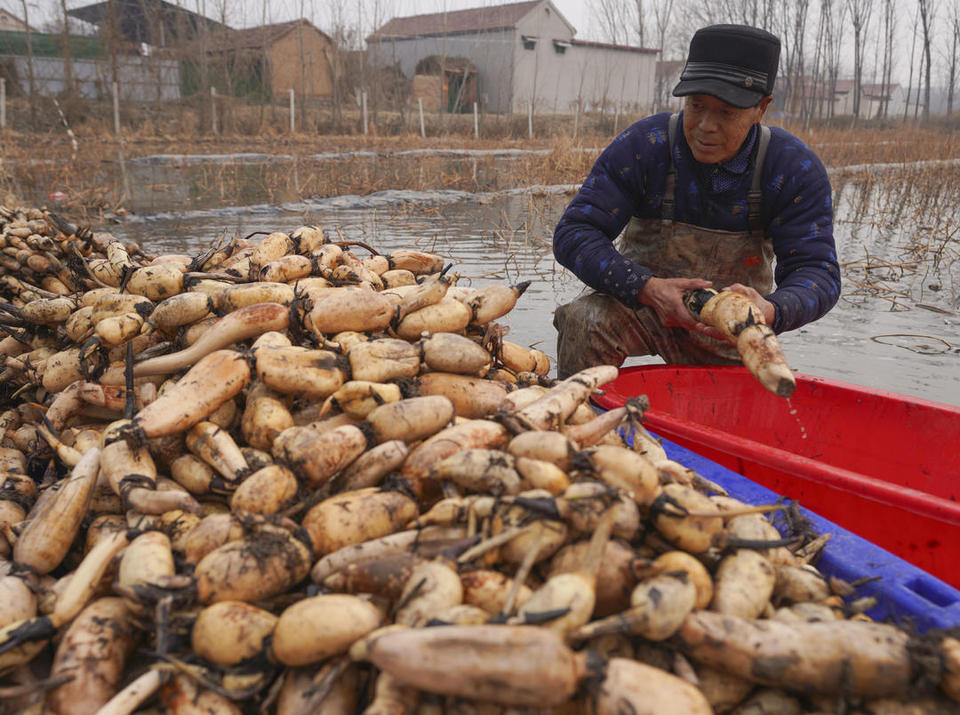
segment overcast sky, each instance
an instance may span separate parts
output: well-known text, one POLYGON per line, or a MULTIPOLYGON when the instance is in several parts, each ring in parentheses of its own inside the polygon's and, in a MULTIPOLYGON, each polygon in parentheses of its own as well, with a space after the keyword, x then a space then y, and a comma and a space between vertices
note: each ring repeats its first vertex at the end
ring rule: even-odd
MULTIPOLYGON (((238 28, 253 26, 266 22, 278 22, 305 17, 323 30, 332 30, 332 8, 342 8, 344 24, 349 27, 359 27, 364 37, 390 18, 503 4, 505 0, 166 0, 215 19, 225 19, 227 25, 238 28)), ((554 5, 575 28, 577 39, 605 40, 592 16, 590 0, 553 0, 554 5)), ((909 32, 915 20, 915 0, 898 0, 901 7, 897 24, 902 29, 895 48, 898 59, 894 71, 894 80, 906 85, 910 50, 909 32)), ((945 51, 944 42, 937 33, 944 34, 948 26, 945 9, 936 2, 937 14, 934 24, 934 85, 944 84, 945 51)), ((60 15, 60 0, 27 0, 31 25, 41 27, 60 15)), ((24 13, 23 0, 0 0, 0 5, 22 19, 24 13)), ((874 10, 868 42, 873 41, 881 15, 878 3, 874 10)), ((852 76, 852 59, 845 56, 841 67, 841 76, 852 76)), ((816 30, 816 11, 811 9, 808 15, 808 33, 816 30)), ((67 8, 75 8, 90 4, 95 0, 67 0, 67 8)), ((872 47, 868 45, 865 71, 869 75, 873 62, 872 47)))

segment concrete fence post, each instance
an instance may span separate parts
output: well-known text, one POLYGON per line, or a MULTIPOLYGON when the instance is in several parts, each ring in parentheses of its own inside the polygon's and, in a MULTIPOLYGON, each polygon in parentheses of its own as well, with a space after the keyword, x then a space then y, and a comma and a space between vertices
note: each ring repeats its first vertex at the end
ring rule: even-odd
POLYGON ((479 126, 478 103, 474 101, 473 105, 474 125, 474 135, 477 140, 479 137, 479 126))
POLYGON ((112 84, 113 113, 114 125, 114 130, 115 134, 120 134, 119 101, 119 91, 118 84, 115 80, 112 84))
POLYGON ((365 89, 362 93, 362 106, 363 128, 363 134, 367 136, 369 129, 367 109, 367 93, 365 89))
POLYGON ((5 78, 0 78, 0 129, 6 129, 6 82, 5 78))
POLYGON ((421 137, 425 139, 425 127, 423 105, 422 98, 418 98, 419 115, 420 129, 421 137))
POLYGON ((292 87, 289 91, 289 128, 292 135, 295 131, 295 91, 292 87))
POLYGON ((530 100, 528 106, 528 136, 531 140, 533 137, 533 102, 534 101, 530 100))
POLYGON ((217 109, 217 105, 216 101, 217 95, 216 88, 213 86, 210 87, 211 107, 211 128, 214 135, 218 134, 217 109))

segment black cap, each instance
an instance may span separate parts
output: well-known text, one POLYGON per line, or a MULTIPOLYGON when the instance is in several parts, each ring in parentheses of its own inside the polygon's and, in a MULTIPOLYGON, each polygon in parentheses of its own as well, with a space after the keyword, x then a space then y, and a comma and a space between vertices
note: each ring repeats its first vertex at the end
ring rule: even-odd
POLYGON ((753 107, 765 96, 772 94, 779 62, 780 42, 776 36, 764 30, 744 25, 719 24, 702 28, 695 33, 691 41, 687 60, 679 82, 672 92, 675 97, 696 94, 710 95, 739 108, 753 107))

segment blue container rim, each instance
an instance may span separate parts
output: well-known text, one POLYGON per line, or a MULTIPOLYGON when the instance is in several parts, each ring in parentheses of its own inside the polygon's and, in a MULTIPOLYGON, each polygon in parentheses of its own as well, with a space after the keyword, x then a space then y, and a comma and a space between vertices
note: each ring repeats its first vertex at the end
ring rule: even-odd
MULTIPOLYGON (((960 628, 960 591, 888 551, 801 506, 800 511, 818 533, 830 533, 831 537, 815 565, 823 575, 837 577, 849 583, 859 583, 853 598, 874 597, 877 603, 865 613, 876 621, 893 622, 921 633, 934 628, 960 628)), ((726 489, 730 496, 749 504, 773 504, 782 496, 686 448, 655 435, 660 440, 669 458, 673 459, 726 489)))

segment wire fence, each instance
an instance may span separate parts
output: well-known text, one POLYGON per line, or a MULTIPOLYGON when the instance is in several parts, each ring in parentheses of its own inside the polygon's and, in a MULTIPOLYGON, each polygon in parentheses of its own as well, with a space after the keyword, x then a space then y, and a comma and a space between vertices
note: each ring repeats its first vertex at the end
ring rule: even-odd
POLYGON ((0 128, 23 133, 47 133, 60 130, 65 120, 75 132, 88 134, 188 136, 196 139, 229 136, 268 136, 310 134, 384 136, 417 135, 424 139, 451 136, 475 139, 525 139, 567 137, 574 139, 598 135, 611 137, 645 115, 614 106, 590 111, 576 109, 572 114, 554 114, 539 110, 535 104, 528 103, 526 111, 514 113, 490 113, 474 102, 456 114, 412 99, 402 103, 376 103, 363 89, 342 103, 301 97, 293 90, 277 101, 227 96, 210 87, 208 92, 159 101, 138 99, 138 94, 164 91, 148 84, 112 83, 103 76, 89 80, 96 90, 90 95, 36 92, 32 99, 0 76, 0 128), (64 120, 59 119, 57 104, 62 109, 64 120))

